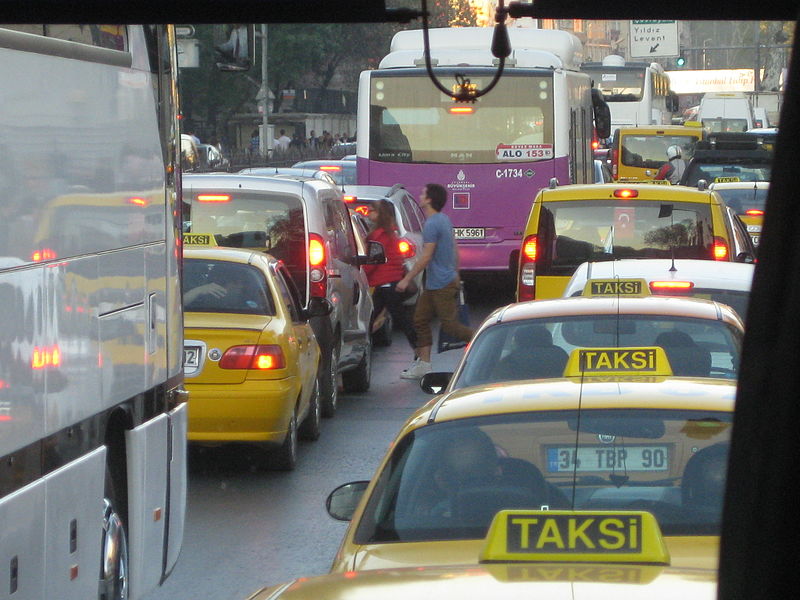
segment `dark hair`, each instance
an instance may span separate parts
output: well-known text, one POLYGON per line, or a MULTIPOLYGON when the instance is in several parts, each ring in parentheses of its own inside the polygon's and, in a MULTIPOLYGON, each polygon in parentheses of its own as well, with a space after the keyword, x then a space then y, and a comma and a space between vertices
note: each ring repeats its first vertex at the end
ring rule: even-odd
POLYGON ((376 228, 381 228, 391 235, 393 235, 397 227, 395 216, 394 205, 389 201, 385 199, 381 199, 374 204, 374 208, 377 212, 376 228))
POLYGON ((429 183, 426 186, 426 193, 430 201, 431 207, 438 212, 441 212, 446 203, 447 194, 445 188, 439 184, 429 183))

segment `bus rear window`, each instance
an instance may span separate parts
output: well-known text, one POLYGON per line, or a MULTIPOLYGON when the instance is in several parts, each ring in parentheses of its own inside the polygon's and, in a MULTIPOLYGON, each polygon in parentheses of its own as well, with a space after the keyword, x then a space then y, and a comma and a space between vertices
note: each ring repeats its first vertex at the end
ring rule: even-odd
POLYGON ((682 202, 672 203, 653 201, 626 201, 619 203, 603 200, 578 201, 545 203, 541 210, 538 235, 541 241, 542 255, 537 264, 537 275, 571 275, 582 262, 634 258, 677 258, 710 259, 713 234, 710 207, 706 204, 682 202))

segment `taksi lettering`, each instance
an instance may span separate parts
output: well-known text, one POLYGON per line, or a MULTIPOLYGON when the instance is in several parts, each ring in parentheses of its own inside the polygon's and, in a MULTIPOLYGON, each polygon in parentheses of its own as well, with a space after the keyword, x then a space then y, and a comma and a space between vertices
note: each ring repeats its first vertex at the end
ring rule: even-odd
POLYGON ((564 553, 637 552, 641 550, 641 517, 637 515, 618 517, 585 514, 579 515, 566 515, 562 514, 548 517, 509 516, 507 523, 507 552, 512 553, 564 553))

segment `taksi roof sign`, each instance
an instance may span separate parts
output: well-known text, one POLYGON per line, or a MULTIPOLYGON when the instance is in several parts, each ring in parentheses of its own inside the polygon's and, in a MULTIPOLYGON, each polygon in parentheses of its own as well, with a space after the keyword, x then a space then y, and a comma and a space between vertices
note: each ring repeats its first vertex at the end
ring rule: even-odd
POLYGON ((678 31, 677 21, 655 20, 631 20, 630 25, 630 58, 667 57, 679 56, 678 31))

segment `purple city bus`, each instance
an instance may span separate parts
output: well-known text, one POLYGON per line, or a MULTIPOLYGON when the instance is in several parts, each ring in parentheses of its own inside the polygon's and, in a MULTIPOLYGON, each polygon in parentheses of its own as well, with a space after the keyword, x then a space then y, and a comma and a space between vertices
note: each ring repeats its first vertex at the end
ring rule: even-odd
MULTIPOLYGON (((459 246, 462 270, 467 274, 516 272, 523 229, 536 193, 555 177, 560 184, 593 182, 593 109, 590 77, 579 71, 583 48, 578 38, 564 31, 531 29, 509 29, 512 51, 497 86, 473 103, 457 103, 434 87, 424 67, 422 31, 401 31, 394 36, 389 54, 381 61, 378 69, 361 73, 358 112, 357 175, 360 184, 389 185, 400 183, 416 195, 427 182, 440 183, 448 190, 448 202, 444 210, 452 220, 459 246)), ((482 90, 493 78, 496 60, 490 52, 492 28, 430 29, 431 58, 436 76, 448 87, 457 75, 482 90)))

